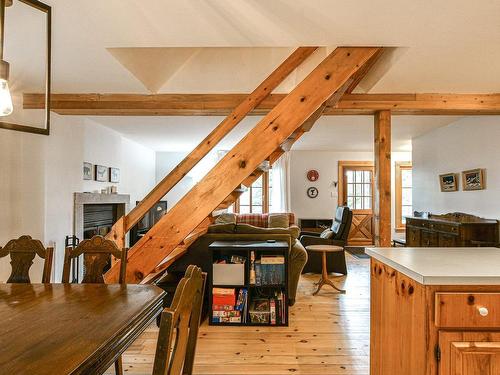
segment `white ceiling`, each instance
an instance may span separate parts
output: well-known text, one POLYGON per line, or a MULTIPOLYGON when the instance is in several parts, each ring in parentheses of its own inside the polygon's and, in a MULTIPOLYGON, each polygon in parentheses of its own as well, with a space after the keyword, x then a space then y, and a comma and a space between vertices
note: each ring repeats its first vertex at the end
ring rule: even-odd
MULTIPOLYGON (((120 132, 127 137, 158 151, 191 151, 224 117, 211 117, 194 116, 192 117, 124 117, 119 119, 112 117, 92 117, 91 120, 120 132)), ((348 151, 373 151, 373 116, 324 116, 315 125, 312 130, 301 137, 293 146, 293 150, 325 150, 348 151)), ((458 119, 458 117, 446 116, 394 116, 392 123, 392 147, 394 151, 411 151, 411 139, 437 127, 444 126, 458 119)), ((217 147, 217 149, 229 149, 243 137, 261 117, 251 116, 242 121, 217 147)))
MULTIPOLYGON (((289 91, 332 47, 340 45, 376 45, 398 47, 391 60, 371 83, 359 85, 371 92, 500 92, 500 1, 443 0, 439 1, 389 0, 382 1, 366 0, 133 0, 45 0, 53 9, 53 92, 119 92, 136 93, 161 92, 249 92, 298 45, 330 46, 319 51, 300 69, 281 85, 278 91, 289 91), (184 52, 178 48, 192 47, 184 52)), ((156 150, 192 148, 221 119, 216 117, 126 118, 92 118, 156 150)), ((372 117, 325 117, 295 145, 296 149, 329 149, 364 150, 372 147, 372 117)), ((455 118, 443 117, 394 117, 393 141, 396 149, 406 149, 411 138, 431 129, 451 122, 455 118)), ((27 21, 12 10, 7 10, 6 35, 6 58, 11 60, 13 81, 30 76, 16 70, 16 61, 29 61, 33 49, 39 48, 39 38, 25 38, 21 47, 9 35, 9 23, 27 21)), ((40 35, 39 24, 31 23, 23 28, 28 35, 40 35)), ((245 121, 237 130, 247 128, 258 119, 254 117, 245 121)), ((30 84, 16 83, 16 87, 29 88, 30 84)))

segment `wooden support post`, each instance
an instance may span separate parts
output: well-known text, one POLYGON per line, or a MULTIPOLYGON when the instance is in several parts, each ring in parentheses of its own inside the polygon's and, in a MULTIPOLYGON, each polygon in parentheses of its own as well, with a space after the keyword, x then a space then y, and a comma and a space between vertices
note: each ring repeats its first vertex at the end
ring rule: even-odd
POLYGON ((391 243, 391 148, 391 112, 387 110, 380 111, 375 114, 374 129, 375 146, 374 150, 375 154, 375 205, 374 209, 375 225, 375 242, 376 246, 385 247, 390 247, 391 243))
MULTIPOLYGON (((342 47, 335 50, 317 67, 284 99, 249 132, 223 159, 168 212, 160 220, 129 252, 129 261, 127 267, 127 282, 138 283, 146 276, 167 256, 175 249, 190 232, 218 206, 222 199, 226 197, 307 119, 328 99, 348 81, 380 49, 373 47, 342 47)), ((106 282, 114 282, 117 278, 119 268, 115 264, 106 275, 106 282)))

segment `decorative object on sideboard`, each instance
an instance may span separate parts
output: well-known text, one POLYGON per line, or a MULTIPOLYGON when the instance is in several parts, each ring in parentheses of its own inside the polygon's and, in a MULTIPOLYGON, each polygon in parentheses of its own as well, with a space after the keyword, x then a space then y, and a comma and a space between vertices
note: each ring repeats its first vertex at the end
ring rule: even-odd
POLYGON ((101 182, 108 182, 109 178, 109 171, 107 167, 100 165, 96 165, 95 168, 95 180, 101 182))
POLYGON ((307 179, 312 182, 317 181, 319 178, 319 172, 316 170, 312 169, 307 172, 307 179))
POLYGON ((463 190, 466 191, 481 190, 485 189, 485 169, 475 169, 462 172, 462 178, 463 190))
POLYGON ((93 163, 83 162, 83 180, 92 180, 93 170, 93 163))
POLYGON ((439 175, 441 191, 444 192, 450 192, 457 191, 458 189, 458 182, 457 175, 454 173, 450 173, 446 174, 439 175))
POLYGON ((110 167, 109 170, 109 181, 113 183, 119 183, 120 181, 120 169, 118 168, 110 167))
POLYGON ((49 135, 50 125, 51 69, 51 7, 38 0, 0 0, 0 10, 0 116, 7 116, 0 120, 0 128, 43 135, 49 135), (19 88, 29 83, 31 88, 44 94, 44 105, 38 118, 33 118, 34 111, 24 110, 21 99, 23 95, 19 88), (32 48, 26 52, 30 60, 28 65, 25 64, 24 58, 19 57, 16 48, 20 46, 28 46, 32 38, 38 38, 41 43, 31 44, 32 48), (10 61, 16 68, 13 76, 9 77, 9 63, 3 60, 4 53, 8 56, 10 61), (14 82, 19 90, 11 95, 8 85, 9 81, 14 82), (5 28, 5 16, 9 17, 10 12, 16 20, 9 19, 8 28, 5 28), (30 118, 29 122, 19 124, 20 120, 30 118), (28 71, 22 69, 25 65, 34 68, 28 71), (29 75, 31 80, 25 83, 24 78, 29 75), (33 32, 33 24, 39 26, 33 32), (41 82, 36 86, 32 86, 34 82, 41 82))
POLYGON ((309 187, 307 190, 307 196, 310 198, 315 198, 317 197, 319 193, 317 188, 315 187, 309 187))

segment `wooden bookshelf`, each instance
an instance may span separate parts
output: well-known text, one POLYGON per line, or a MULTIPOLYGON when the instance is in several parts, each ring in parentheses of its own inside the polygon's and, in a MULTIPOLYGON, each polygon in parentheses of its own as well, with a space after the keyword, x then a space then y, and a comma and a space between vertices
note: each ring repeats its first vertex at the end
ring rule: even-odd
MULTIPOLYGON (((284 241, 266 242, 268 241, 217 241, 208 246, 211 253, 212 264, 223 257, 238 256, 244 257, 246 260, 244 264, 244 282, 241 284, 214 284, 213 279, 213 272, 210 272, 209 279, 209 325, 226 326, 288 326, 289 322, 288 303, 288 264, 289 244, 284 241), (245 316, 245 320, 241 314, 241 322, 213 322, 213 288, 222 288, 235 289, 237 299, 239 290, 243 288, 247 290, 247 306, 245 316), (284 282, 278 284, 262 285, 250 284, 251 254, 252 250, 255 254, 255 260, 260 259, 262 255, 280 256, 284 256, 284 282), (253 300, 258 299, 273 298, 274 294, 282 292, 284 312, 280 323, 273 324, 269 323, 252 323, 250 316, 250 307, 253 300)), ((276 305, 276 312, 278 308, 276 305)))

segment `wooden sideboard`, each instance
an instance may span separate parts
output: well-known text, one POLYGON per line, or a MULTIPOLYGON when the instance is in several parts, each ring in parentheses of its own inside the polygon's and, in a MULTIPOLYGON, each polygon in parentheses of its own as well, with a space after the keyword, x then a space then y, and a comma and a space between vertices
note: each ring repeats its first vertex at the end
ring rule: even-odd
POLYGON ((406 219, 406 247, 460 247, 483 246, 496 246, 499 241, 499 226, 497 220, 484 219, 476 216, 460 213, 452 213, 443 215, 429 215, 425 217, 410 217, 406 219))

